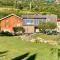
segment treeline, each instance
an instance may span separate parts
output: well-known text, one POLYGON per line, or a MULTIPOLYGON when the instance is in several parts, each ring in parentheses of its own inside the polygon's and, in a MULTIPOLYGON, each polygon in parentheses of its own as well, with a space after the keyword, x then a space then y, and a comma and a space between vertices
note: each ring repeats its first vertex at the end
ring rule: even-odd
POLYGON ((45 3, 49 3, 50 2, 51 3, 55 1, 56 0, 0 0, 0 6, 13 6, 18 4, 22 4, 27 6, 29 3, 32 3, 32 5, 36 5, 37 2, 38 4, 45 3))
POLYGON ((60 4, 56 4, 55 1, 56 0, 0 0, 0 7, 9 7, 17 9, 24 11, 28 11, 35 12, 39 13, 40 12, 43 14, 54 14, 58 15, 59 19, 60 17, 60 4))
POLYGON ((14 0, 0 0, 0 7, 5 6, 3 7, 8 6, 13 6, 14 2, 14 0))

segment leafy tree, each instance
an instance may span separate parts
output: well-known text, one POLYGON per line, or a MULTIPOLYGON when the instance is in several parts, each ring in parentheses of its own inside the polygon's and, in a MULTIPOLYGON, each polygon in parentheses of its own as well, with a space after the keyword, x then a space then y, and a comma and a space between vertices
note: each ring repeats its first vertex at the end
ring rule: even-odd
POLYGON ((46 23, 42 22, 40 22, 38 26, 39 30, 43 30, 46 29, 46 23))
POLYGON ((40 23, 39 23, 38 27, 40 30, 51 29, 55 29, 57 27, 56 23, 52 22, 45 22, 47 23, 42 22, 40 23))
POLYGON ((36 5, 34 9, 37 13, 39 11, 39 7, 36 5))
POLYGON ((46 22, 46 29, 55 29, 57 27, 56 23, 52 22, 46 22))
POLYGON ((42 22, 40 22, 38 26, 38 27, 40 31, 40 32, 45 33, 46 25, 46 23, 42 22))
POLYGON ((18 4, 17 8, 21 10, 23 9, 23 7, 21 3, 19 4, 18 4))

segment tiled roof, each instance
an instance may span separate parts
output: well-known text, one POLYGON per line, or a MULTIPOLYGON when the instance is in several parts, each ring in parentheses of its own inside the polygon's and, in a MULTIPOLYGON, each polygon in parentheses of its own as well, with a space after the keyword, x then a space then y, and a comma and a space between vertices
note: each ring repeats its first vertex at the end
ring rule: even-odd
POLYGON ((22 19, 22 18, 14 14, 11 14, 7 16, 0 19, 0 21, 10 17, 13 16, 15 16, 21 19, 22 19))

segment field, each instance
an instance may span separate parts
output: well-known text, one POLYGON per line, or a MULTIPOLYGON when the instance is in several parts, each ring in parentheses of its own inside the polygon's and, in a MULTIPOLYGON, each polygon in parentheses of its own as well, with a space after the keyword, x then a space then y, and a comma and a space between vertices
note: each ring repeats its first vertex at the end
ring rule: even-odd
POLYGON ((17 57, 21 59, 14 59, 17 60, 22 60, 22 58, 25 58, 23 60, 58 60, 58 52, 57 54, 58 49, 57 46, 53 46, 48 44, 38 43, 33 43, 20 40, 22 39, 18 37, 12 37, 14 36, 11 37, 7 36, 3 36, 1 37, 0 35, 0 60, 15 60, 13 59, 17 57), (31 58, 32 58, 33 59, 31 59, 31 58))

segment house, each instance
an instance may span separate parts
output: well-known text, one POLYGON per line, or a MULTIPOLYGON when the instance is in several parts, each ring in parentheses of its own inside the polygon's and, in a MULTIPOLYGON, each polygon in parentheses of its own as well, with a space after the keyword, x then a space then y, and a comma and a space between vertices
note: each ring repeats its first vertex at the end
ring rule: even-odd
POLYGON ((60 19, 57 19, 57 32, 60 32, 60 19))
POLYGON ((22 18, 14 14, 10 14, 12 15, 9 15, 1 19, 0 20, 0 30, 2 31, 6 31, 13 32, 13 27, 18 26, 22 26, 23 23, 22 18))
POLYGON ((25 33, 30 33, 39 32, 38 25, 40 22, 46 22, 51 21, 57 23, 57 16, 52 14, 50 15, 44 15, 36 14, 34 15, 22 15, 23 21, 23 26, 25 29, 25 33))
POLYGON ((50 14, 52 15, 44 15, 36 14, 32 15, 34 14, 28 15, 23 15, 20 17, 14 14, 10 14, 12 15, 9 15, 1 19, 0 20, 0 26, 1 30, 0 28, 1 31, 5 31, 14 32, 13 29, 13 27, 20 26, 18 27, 22 26, 25 30, 25 33, 32 33, 39 32, 38 25, 40 22, 46 22, 51 21, 57 23, 57 16, 55 15, 50 14))

